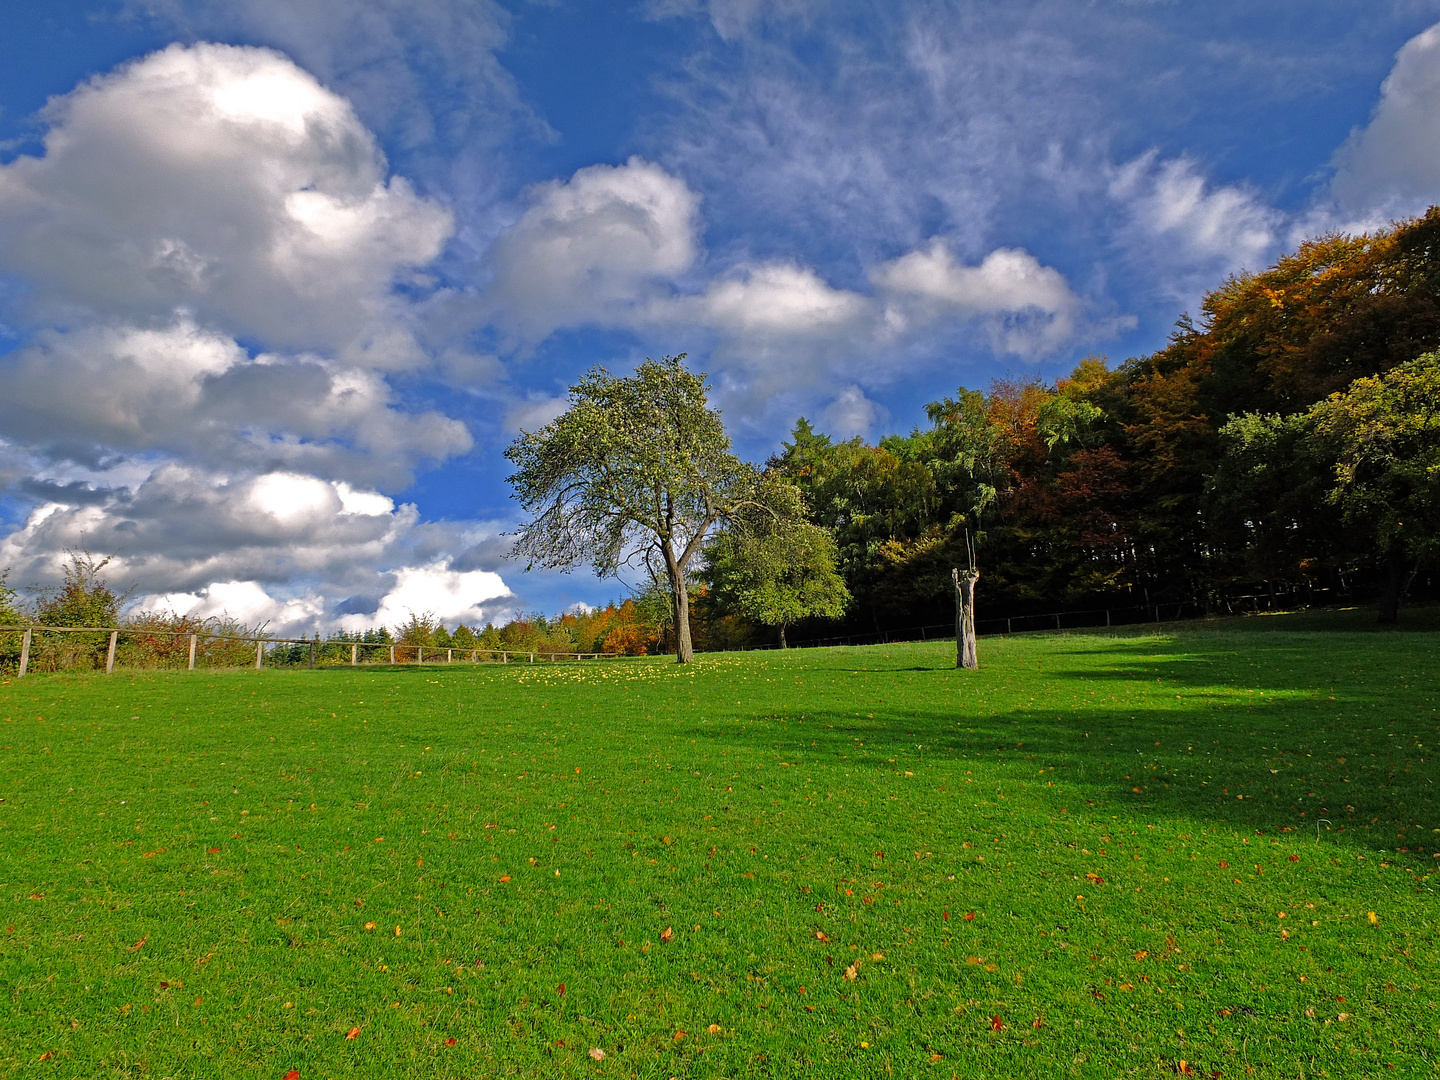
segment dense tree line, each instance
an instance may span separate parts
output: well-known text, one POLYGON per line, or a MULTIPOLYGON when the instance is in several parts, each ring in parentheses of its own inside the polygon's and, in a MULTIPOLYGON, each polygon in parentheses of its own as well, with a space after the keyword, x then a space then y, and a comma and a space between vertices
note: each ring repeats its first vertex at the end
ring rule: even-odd
POLYGON ((1088 357, 1065 379, 996 382, 986 393, 967 389, 927 407, 928 425, 877 442, 831 440, 802 419, 768 467, 801 488, 811 521, 834 533, 844 580, 854 598, 846 623, 857 631, 945 621, 951 601, 951 567, 965 565, 967 531, 981 553, 983 606, 992 614, 1183 601, 1215 611, 1237 594, 1334 588, 1380 600, 1382 618, 1394 618, 1401 595, 1429 566, 1440 530, 1440 382, 1434 350, 1440 345, 1440 209, 1369 236, 1329 236, 1311 241, 1264 272, 1232 278, 1205 297, 1199 319, 1182 318, 1165 348, 1114 367, 1088 357))

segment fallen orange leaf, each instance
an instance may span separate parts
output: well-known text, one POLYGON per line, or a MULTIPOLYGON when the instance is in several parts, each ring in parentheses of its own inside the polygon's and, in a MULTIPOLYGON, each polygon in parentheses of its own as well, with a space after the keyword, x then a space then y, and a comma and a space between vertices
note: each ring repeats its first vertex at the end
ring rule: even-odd
POLYGON ((299 1071, 295 1069, 292 1069, 287 1072, 283 1078, 283 1080, 300 1080, 300 1075, 299 1071))
POLYGON ((141 939, 127 950, 130 951, 136 951, 143 947, 148 942, 148 937, 141 939))
POLYGON ((588 1053, 592 1059, 598 1062, 603 1060, 606 1055, 602 1048, 591 1048, 588 1053))
POLYGON ((1093 872, 1087 872, 1086 877, 1087 880, 1095 884, 1103 884, 1104 878, 1093 872))
POLYGON ((1036 1017, 1032 1024, 1032 1029, 1039 1030, 1044 1026, 1043 1014, 1036 1017))
POLYGON ((511 878, 508 874, 503 876, 498 879, 500 883, 505 883, 510 882, 511 878))
POLYGON ((1000 1016, 997 1015, 992 1017, 990 1027, 992 1031, 999 1031, 1003 1030, 1005 1026, 1000 1016))
POLYGON ((664 943, 668 943, 674 936, 673 927, 668 927, 660 934, 660 940, 664 943))
POLYGON ((963 916, 963 920, 968 922, 972 922, 976 919, 975 913, 972 911, 967 913, 963 916))
POLYGON ((857 977, 861 962, 858 960, 845 968, 843 975, 844 979, 854 981, 857 977))
POLYGON ((448 1047, 455 1046, 457 1041, 454 1037, 450 1037, 445 1040, 445 1045, 448 1047))
POLYGON ((720 1025, 713 1023, 708 1026, 707 1031, 709 1034, 713 1035, 721 1033, 722 1029, 720 1025))
POLYGON ((361 1027, 355 1026, 348 1031, 345 1037, 347 1041, 352 1041, 356 1039, 361 1031, 361 1027))
POLYGON ((816 930, 815 935, 816 939, 824 943, 828 943, 831 941, 823 931, 816 930))
POLYGON ((677 1030, 672 1039, 677 1042, 683 1040, 689 1034, 683 1030, 677 1030))

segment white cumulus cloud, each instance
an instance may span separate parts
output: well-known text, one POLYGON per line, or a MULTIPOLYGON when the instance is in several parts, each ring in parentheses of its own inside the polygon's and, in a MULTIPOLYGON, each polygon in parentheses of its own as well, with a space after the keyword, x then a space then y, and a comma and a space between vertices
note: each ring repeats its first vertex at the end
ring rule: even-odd
POLYGON ((495 279, 486 301, 494 318, 522 338, 535 342, 559 327, 593 324, 622 324, 632 321, 636 304, 691 267, 698 255, 698 197, 679 179, 654 164, 633 156, 623 166, 595 165, 577 171, 568 181, 543 183, 531 192, 530 206, 517 223, 499 238, 490 253, 495 279))
POLYGON ((496 601, 514 601, 508 588, 498 574, 488 571, 456 571, 443 564, 402 568, 395 573, 395 585, 384 595, 374 616, 350 615, 340 621, 349 628, 360 629, 370 625, 400 626, 413 614, 432 614, 447 625, 484 623, 497 612, 496 601))
POLYGON ((1024 250, 1003 248, 992 251, 975 267, 958 263, 947 246, 938 240, 872 270, 872 277, 888 300, 887 320, 897 329, 904 329, 917 319, 928 323, 945 317, 978 320, 989 332, 996 351, 1023 356, 1041 355, 1069 344, 1075 335, 1083 304, 1060 271, 1042 264, 1024 250))
POLYGON ((129 319, 170 315, 178 306, 277 347, 326 349, 373 366, 402 367, 419 363, 419 350, 401 325, 405 308, 390 296, 395 281, 437 257, 453 226, 447 209, 415 194, 404 178, 389 178, 383 154, 348 104, 290 61, 267 49, 202 44, 175 45, 93 79, 47 105, 43 156, 21 156, 0 168, 0 265, 30 282, 39 311, 72 320, 76 310, 129 319))
POLYGON ((1344 211, 1350 214, 1370 214, 1378 225, 1387 217, 1415 213, 1440 200, 1440 23, 1411 38, 1398 52, 1393 68, 1381 87, 1381 97, 1367 126, 1355 130, 1335 156, 1336 173, 1331 189, 1344 211))

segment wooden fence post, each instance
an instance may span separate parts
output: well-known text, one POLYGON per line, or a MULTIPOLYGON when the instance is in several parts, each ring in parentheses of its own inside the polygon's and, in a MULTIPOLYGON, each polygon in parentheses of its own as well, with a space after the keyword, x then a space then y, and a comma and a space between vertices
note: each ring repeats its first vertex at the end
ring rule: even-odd
POLYGON ((423 663, 423 645, 417 647, 417 663, 423 663))
POLYGON ((316 645, 314 641, 311 641, 309 647, 309 656, 308 667, 313 670, 315 666, 316 652, 316 645))
POLYGON ((390 647, 390 665, 396 665, 396 650, 393 644, 390 647))
POLYGON ((352 642, 351 657, 351 666, 357 666, 358 662, 358 645, 353 643, 352 642))
POLYGON ((188 662, 187 670, 193 671, 195 667, 197 644, 197 635, 191 634, 189 637, 188 662))
POLYGON ((112 631, 109 637, 106 666, 106 675, 113 674, 117 645, 118 631, 112 631))
POLYGON ((23 634, 21 655, 19 665, 18 676, 23 678, 26 674, 28 669, 29 657, 32 640, 33 632, 32 628, 26 628, 23 634))
POLYGON ((263 641, 257 639, 256 645, 255 668, 258 672, 262 668, 263 650, 263 641))
POLYGON ((447 663, 453 663, 453 649, 447 648, 446 652, 447 654, 447 663))

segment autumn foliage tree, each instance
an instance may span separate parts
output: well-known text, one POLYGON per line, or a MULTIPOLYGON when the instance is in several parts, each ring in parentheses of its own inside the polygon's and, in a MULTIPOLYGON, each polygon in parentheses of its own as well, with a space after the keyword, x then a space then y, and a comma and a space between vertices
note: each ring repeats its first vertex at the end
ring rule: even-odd
POLYGON ((1114 367, 1093 356, 1051 385, 1037 379, 997 382, 984 392, 966 388, 927 407, 928 426, 877 441, 834 442, 802 420, 771 464, 803 490, 812 521, 834 531, 841 573, 855 598, 848 617, 856 630, 942 621, 949 607, 951 567, 964 565, 963 538, 968 529, 980 544, 988 611, 1018 614, 1078 606, 1181 604, 1211 609, 1237 593, 1334 586, 1372 591, 1389 619, 1407 585, 1435 560, 1421 472, 1404 470, 1405 461, 1427 461, 1429 428, 1418 419, 1429 378, 1418 359, 1440 348, 1440 208, 1365 236, 1328 235, 1307 242, 1263 272, 1232 277, 1205 297, 1196 318, 1182 317, 1165 348, 1114 367))

